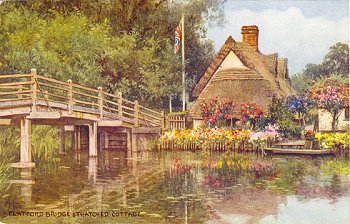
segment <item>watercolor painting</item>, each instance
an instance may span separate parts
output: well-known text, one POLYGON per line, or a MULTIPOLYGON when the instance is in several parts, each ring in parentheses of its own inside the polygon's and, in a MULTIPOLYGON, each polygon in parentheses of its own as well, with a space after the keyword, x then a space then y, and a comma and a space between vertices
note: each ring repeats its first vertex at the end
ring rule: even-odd
POLYGON ((285 224, 350 224, 349 39, 349 0, 248 0, 9 0, 0 0, 0 224, 25 223, 130 223, 285 224))

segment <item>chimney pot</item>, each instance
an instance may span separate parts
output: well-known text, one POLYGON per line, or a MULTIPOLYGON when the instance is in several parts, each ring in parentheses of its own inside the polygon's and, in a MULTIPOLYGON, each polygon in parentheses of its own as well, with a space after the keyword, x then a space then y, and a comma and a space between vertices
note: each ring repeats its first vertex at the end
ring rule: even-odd
POLYGON ((254 49, 258 51, 258 40, 259 30, 257 26, 255 25, 251 25, 247 26, 242 26, 241 31, 243 42, 245 42, 251 45, 254 49))

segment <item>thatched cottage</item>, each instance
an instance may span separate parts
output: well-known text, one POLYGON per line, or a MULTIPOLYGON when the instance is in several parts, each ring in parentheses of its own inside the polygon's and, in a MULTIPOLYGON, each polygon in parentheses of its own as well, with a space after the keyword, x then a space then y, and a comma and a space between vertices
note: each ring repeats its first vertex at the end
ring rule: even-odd
POLYGON ((226 100, 231 101, 236 105, 235 109, 237 113, 241 104, 250 103, 255 103, 266 112, 273 96, 282 97, 286 97, 295 93, 290 84, 290 80, 288 74, 287 59, 283 58, 279 58, 277 53, 265 55, 260 52, 258 46, 259 29, 256 25, 242 27, 242 32, 243 41, 239 42, 229 36, 206 70, 197 84, 192 94, 195 99, 190 108, 189 113, 196 123, 201 120, 200 103, 217 97, 220 100, 226 100))

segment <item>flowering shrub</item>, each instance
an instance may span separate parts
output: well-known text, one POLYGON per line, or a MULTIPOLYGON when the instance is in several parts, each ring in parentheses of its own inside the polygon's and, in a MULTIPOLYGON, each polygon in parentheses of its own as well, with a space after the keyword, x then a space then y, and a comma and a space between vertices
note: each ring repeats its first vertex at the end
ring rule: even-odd
POLYGON ((341 110, 343 109, 345 101, 348 99, 349 90, 347 84, 339 83, 341 82, 334 80, 330 79, 322 83, 316 83, 310 91, 310 96, 315 99, 319 108, 322 108, 332 114, 332 130, 335 130, 336 124, 341 110))
POLYGON ((306 113, 308 109, 312 106, 312 103, 310 99, 306 98, 306 96, 302 95, 296 95, 298 96, 291 95, 293 96, 289 96, 286 101, 286 105, 291 112, 296 113, 306 113))
POLYGON ((241 116, 240 120, 242 123, 251 125, 254 130, 255 126, 255 125, 257 121, 263 114, 262 109, 259 107, 254 103, 252 104, 245 104, 241 105, 241 116))
POLYGON ((211 127, 216 125, 217 124, 224 123, 223 126, 225 126, 226 121, 230 120, 231 118, 231 114, 234 106, 232 102, 227 101, 223 102, 221 102, 217 99, 211 99, 208 103, 203 101, 200 105, 201 114, 203 118, 205 123, 209 125, 211 127))
POLYGON ((305 130, 304 133, 305 136, 312 136, 316 134, 317 133, 311 130, 305 130))
POLYGON ((294 121, 295 117, 288 107, 286 105, 285 101, 282 99, 277 98, 273 96, 271 103, 269 106, 268 111, 268 117, 270 121, 269 120, 270 123, 278 125, 279 129, 279 131, 283 137, 293 137, 300 138, 301 128, 296 125, 294 121))
POLYGON ((173 141, 175 144, 194 143, 201 145, 201 147, 205 148, 207 146, 211 143, 219 142, 224 143, 228 143, 228 144, 240 141, 246 139, 248 139, 249 135, 249 131, 245 130, 230 130, 224 129, 212 128, 210 129, 203 129, 181 130, 174 130, 166 132, 160 137, 160 141, 173 141))
POLYGON ((321 142, 321 148, 329 149, 334 148, 339 148, 343 147, 347 149, 349 148, 350 136, 348 132, 344 133, 340 133, 338 132, 336 133, 318 133, 314 136, 321 142))
POLYGON ((265 141, 274 139, 279 137, 278 128, 277 126, 273 126, 269 125, 271 126, 267 126, 265 130, 256 132, 247 130, 233 129, 234 130, 216 128, 208 129, 177 130, 167 131, 160 137, 160 141, 166 142, 167 141, 172 141, 176 144, 182 145, 180 144, 193 143, 197 144, 204 149, 212 143, 221 143, 231 145, 234 143, 242 141, 246 141, 258 144, 258 146, 262 146, 265 141))
POLYGON ((295 113, 298 115, 300 122, 300 126, 302 126, 304 119, 308 112, 308 110, 312 108, 314 104, 311 100, 307 98, 303 95, 298 95, 296 96, 292 95, 287 98, 286 103, 287 108, 293 113, 295 113))
POLYGON ((270 125, 264 128, 266 129, 262 131, 255 131, 257 132, 251 131, 249 134, 249 142, 251 142, 255 144, 259 147, 261 147, 266 146, 267 142, 273 140, 274 140, 280 136, 279 132, 278 131, 278 126, 276 125, 270 125))

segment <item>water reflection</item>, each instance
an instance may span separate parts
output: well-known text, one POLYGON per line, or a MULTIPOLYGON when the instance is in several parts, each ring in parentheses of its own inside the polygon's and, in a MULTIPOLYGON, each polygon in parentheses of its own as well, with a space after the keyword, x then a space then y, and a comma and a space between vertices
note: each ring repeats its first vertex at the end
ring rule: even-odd
POLYGON ((97 177, 98 168, 97 159, 96 157, 90 157, 88 160, 88 179, 90 183, 96 183, 97 177))
MULTIPOLYGON (((61 165, 54 168, 38 167, 32 170, 21 170, 20 180, 33 181, 32 184, 13 184, 12 189, 18 188, 22 199, 14 198, 11 204, 14 210, 28 209, 32 211, 77 212, 91 211, 106 212, 111 215, 101 219, 75 217, 74 223, 150 223, 300 223, 307 219, 306 223, 345 223, 349 221, 350 197, 350 166, 348 160, 329 158, 271 157, 262 158, 251 155, 204 154, 187 152, 141 152, 122 150, 102 150, 98 158, 89 158, 84 150, 71 156, 71 160, 67 154, 61 165), (120 214, 127 211, 128 217, 112 217, 111 214, 120 214), (326 222, 319 221, 327 213, 326 222)), ((26 223, 51 223, 74 222, 56 218, 48 220, 46 218, 34 219, 26 217, 26 223)), ((23 217, 6 217, 1 220, 6 223, 23 223, 23 217)))
POLYGON ((18 176, 18 178, 10 181, 11 184, 15 185, 19 193, 19 198, 21 201, 22 206, 25 208, 30 207, 32 200, 33 185, 35 184, 35 181, 32 176, 32 168, 23 168, 19 169, 19 174, 14 177, 18 176))

